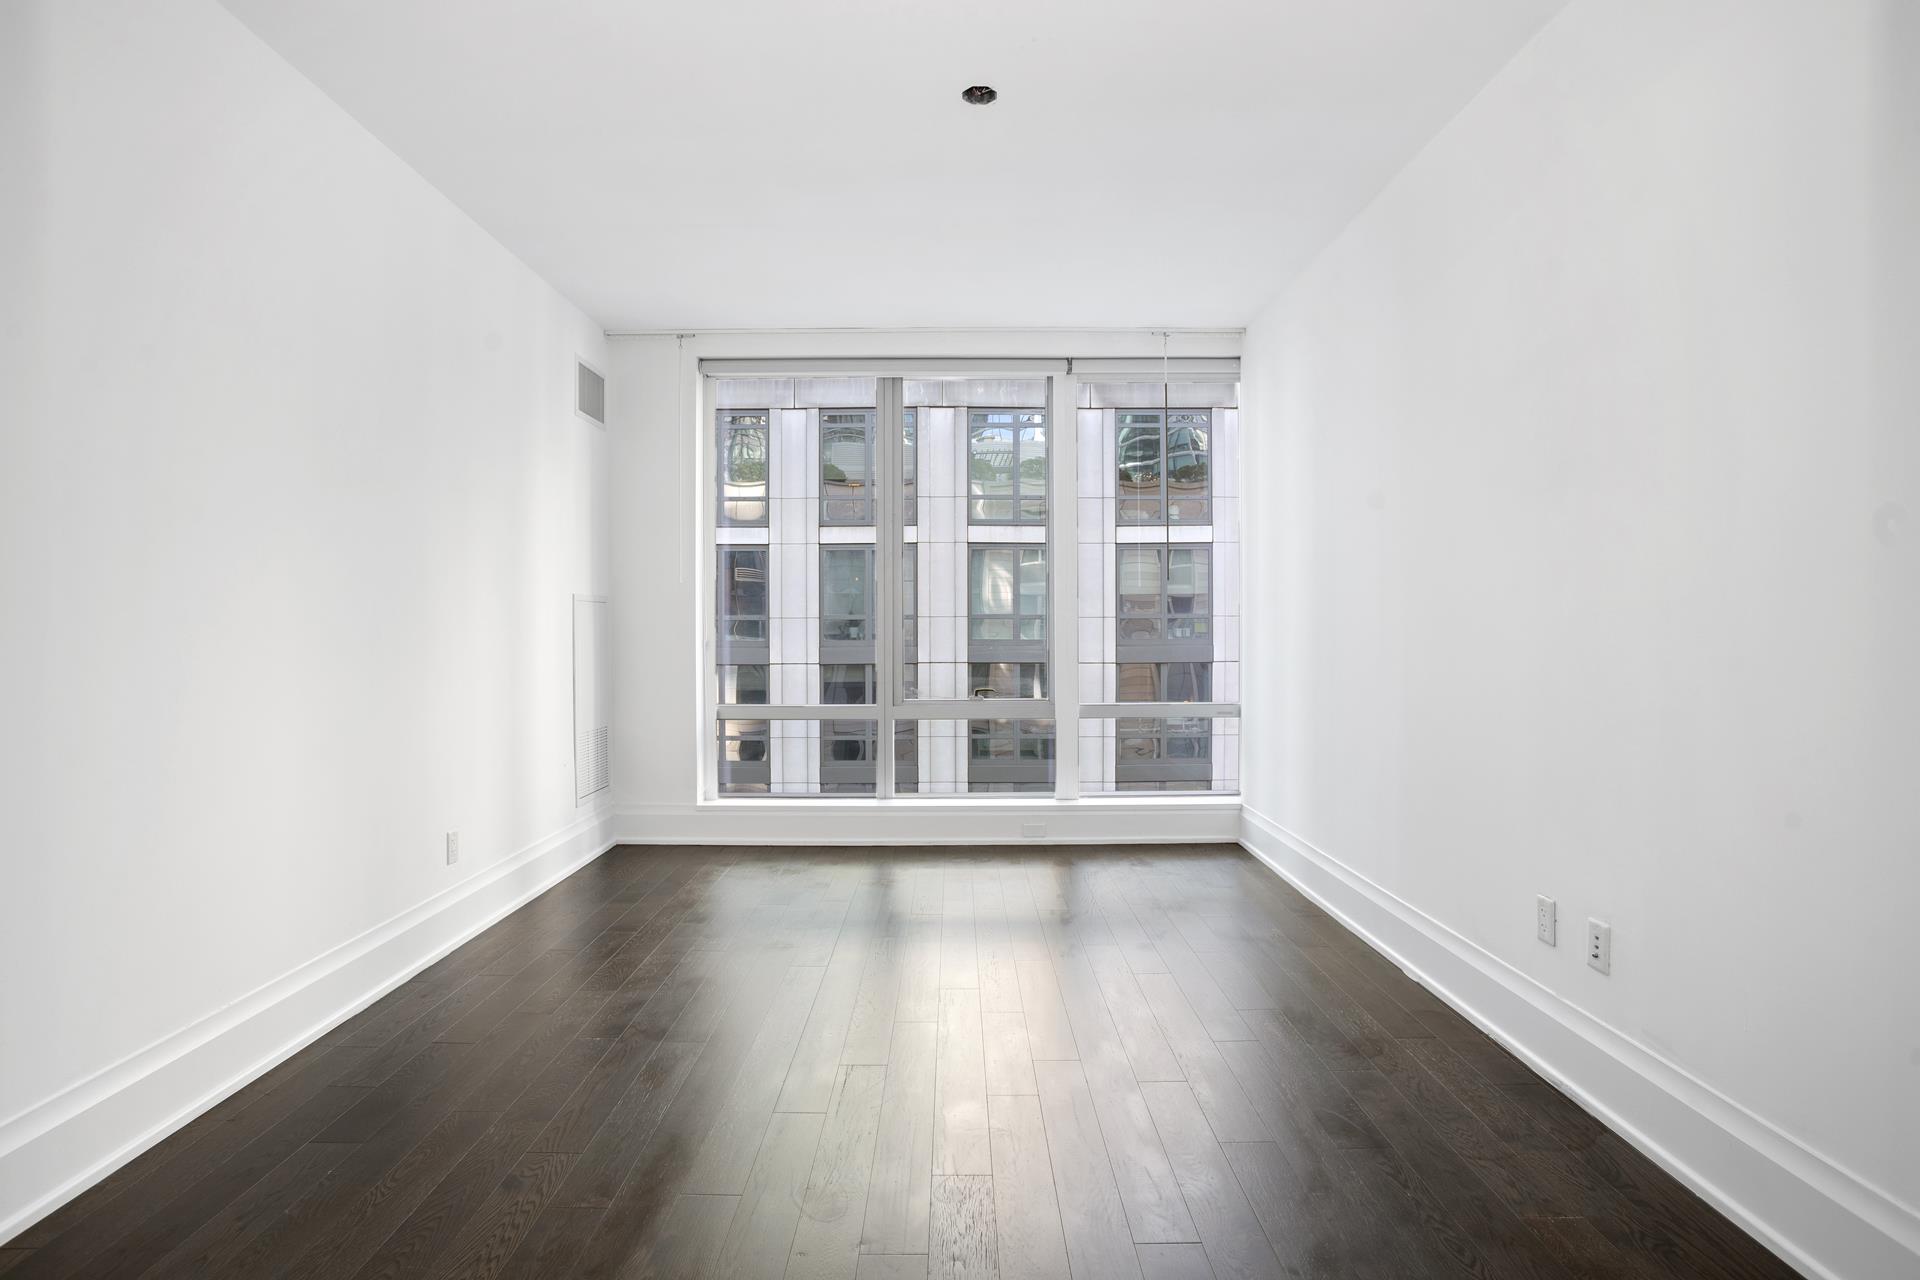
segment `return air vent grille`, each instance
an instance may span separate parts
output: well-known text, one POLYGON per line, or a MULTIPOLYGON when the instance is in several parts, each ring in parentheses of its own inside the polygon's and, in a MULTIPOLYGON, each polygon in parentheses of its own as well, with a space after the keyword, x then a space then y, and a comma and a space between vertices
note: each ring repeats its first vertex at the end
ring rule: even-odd
POLYGON ((584 363, 578 363, 577 368, 577 411, 583 416, 601 425, 605 425, 605 381, 602 375, 584 363))

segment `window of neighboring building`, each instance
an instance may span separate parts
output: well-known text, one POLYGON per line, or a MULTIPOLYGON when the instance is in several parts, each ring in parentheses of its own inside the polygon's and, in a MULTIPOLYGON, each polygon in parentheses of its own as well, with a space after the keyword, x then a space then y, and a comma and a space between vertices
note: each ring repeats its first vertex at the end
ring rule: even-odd
POLYGON ((719 750, 719 790, 724 794, 766 794, 771 782, 769 722, 765 720, 720 720, 718 724, 719 750))
POLYGON ((1121 662, 1117 664, 1116 693, 1119 702, 1204 702, 1212 700, 1212 663, 1203 661, 1189 662, 1121 662))
POLYGON ((1046 414, 1041 410, 977 409, 969 413, 969 520, 978 524, 1045 524, 1047 517, 1048 458, 1046 414))
POLYGON ((1048 588, 1045 547, 1018 544, 973 546, 970 551, 969 642, 1040 645, 1043 657, 1048 609, 1048 588))
POLYGON ((1000 718, 968 721, 968 790, 972 792, 1045 792, 1053 788, 1055 730, 1053 721, 1000 718))
POLYGON ((1118 640, 1123 649, 1131 645, 1201 642, 1203 649, 1211 647, 1210 586, 1211 549, 1207 547, 1125 544, 1117 547, 1118 609, 1118 640))
POLYGON ((1115 413, 1115 456, 1118 470, 1116 520, 1121 525, 1158 524, 1206 524, 1211 522, 1211 411, 1202 409, 1134 409, 1115 413))
POLYGON ((717 456, 719 493, 716 520, 720 526, 767 527, 769 510, 770 410, 761 409, 748 411, 724 410, 718 414, 717 456))
POLYGON ((872 547, 849 547, 830 546, 821 548, 821 628, 822 660, 826 661, 829 646, 861 645, 870 661, 872 651, 873 551, 872 547))
POLYGON ((1212 721, 1199 717, 1171 717, 1167 718, 1123 718, 1117 721, 1115 784, 1119 790, 1206 790, 1210 786, 1212 766, 1211 755, 1212 721))
POLYGON ((910 407, 904 409, 903 465, 903 493, 904 503, 902 523, 906 526, 916 526, 918 521, 917 485, 918 475, 918 422, 917 409, 910 407))
POLYGON ((718 593, 718 633, 722 662, 728 665, 763 664, 768 660, 769 623, 767 577, 768 548, 762 546, 723 546, 718 549, 719 588, 718 593))
POLYGON ((822 525, 872 525, 875 519, 872 481, 874 468, 874 433, 877 411, 870 409, 823 409, 819 411, 820 431, 820 521, 822 525))
POLYGON ((724 704, 767 705, 769 692, 768 680, 769 668, 765 663, 720 666, 719 671, 719 701, 724 704))

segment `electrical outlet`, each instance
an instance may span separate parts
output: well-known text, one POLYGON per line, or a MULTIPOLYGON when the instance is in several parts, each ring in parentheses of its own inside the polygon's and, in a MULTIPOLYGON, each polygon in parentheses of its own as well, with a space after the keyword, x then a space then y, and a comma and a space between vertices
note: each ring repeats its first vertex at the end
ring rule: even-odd
POLYGON ((1557 903, 1553 898, 1541 895, 1536 897, 1536 935, 1539 941, 1551 947, 1557 945, 1557 903))
POLYGON ((1611 928, 1608 922, 1589 918, 1587 933, 1587 965, 1603 974, 1610 974, 1611 950, 1611 928))
POLYGON ((460 839, 458 831, 448 831, 445 836, 445 860, 448 866, 459 862, 460 852, 460 839))
POLYGON ((1043 839, 1046 834, 1046 824, 1042 822, 1023 822, 1021 826, 1021 834, 1024 839, 1043 839))

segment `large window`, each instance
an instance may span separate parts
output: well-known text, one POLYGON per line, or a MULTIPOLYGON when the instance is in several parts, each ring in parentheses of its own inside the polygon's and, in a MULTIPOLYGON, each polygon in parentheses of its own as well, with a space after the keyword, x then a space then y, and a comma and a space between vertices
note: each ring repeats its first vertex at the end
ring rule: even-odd
POLYGON ((708 696, 715 731, 710 796, 1033 796, 1238 789, 1236 383, 1215 366, 1208 377, 1104 381, 1073 375, 1065 361, 933 376, 788 376, 773 370, 709 371, 713 664, 708 696))

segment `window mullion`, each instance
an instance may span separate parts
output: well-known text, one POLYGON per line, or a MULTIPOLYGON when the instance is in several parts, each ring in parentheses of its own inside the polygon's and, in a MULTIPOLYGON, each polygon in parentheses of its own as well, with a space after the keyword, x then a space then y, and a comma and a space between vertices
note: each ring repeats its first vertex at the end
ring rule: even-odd
POLYGON ((1079 743, 1078 618, 1078 484, 1079 382, 1070 369, 1050 378, 1047 417, 1049 429, 1048 525, 1049 613, 1047 628, 1051 658, 1051 690, 1054 706, 1055 797, 1064 801, 1080 797, 1079 743))
POLYGON ((900 626, 907 604, 901 598, 901 567, 904 538, 902 435, 904 431, 903 382, 898 376, 877 378, 876 436, 874 442, 872 485, 875 491, 874 647, 876 667, 876 797, 887 800, 895 795, 895 723, 902 710, 901 676, 903 665, 900 626))

